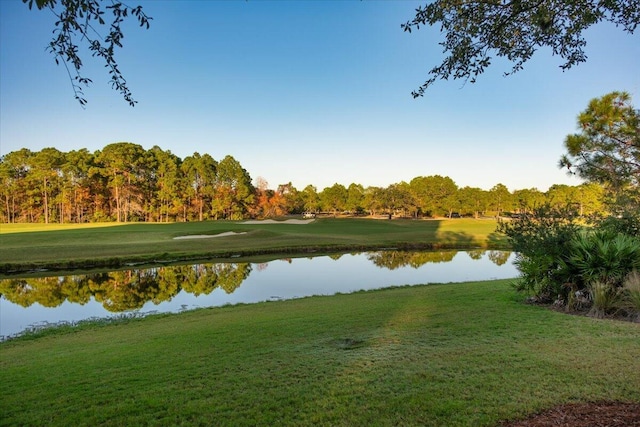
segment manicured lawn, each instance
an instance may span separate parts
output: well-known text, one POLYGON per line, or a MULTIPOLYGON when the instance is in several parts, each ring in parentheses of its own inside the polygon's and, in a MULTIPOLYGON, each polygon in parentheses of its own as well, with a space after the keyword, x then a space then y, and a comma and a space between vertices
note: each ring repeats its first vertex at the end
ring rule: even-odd
POLYGON ((489 426, 565 402, 611 400, 640 401, 640 324, 571 316, 524 304, 504 280, 488 282, 396 288, 362 293, 200 310, 176 315, 165 315, 113 325, 93 325, 71 330, 61 329, 33 340, 23 339, 0 343, 0 425, 185 425, 272 426, 360 425, 489 426))
POLYGON ((283 224, 246 224, 242 222, 224 221, 161 224, 157 223, 78 225, 63 225, 3 224, 0 228, 0 272, 38 268, 66 268, 100 266, 119 266, 128 261, 151 262, 158 260, 185 260, 260 254, 304 253, 310 251, 334 251, 374 249, 385 247, 418 248, 444 247, 451 248, 496 247, 505 246, 504 238, 495 234, 496 222, 492 220, 475 220, 465 219, 424 221, 406 220, 336 219, 327 218, 305 225, 283 224), (225 233, 230 231, 244 234, 206 239, 174 240, 177 236, 225 233))

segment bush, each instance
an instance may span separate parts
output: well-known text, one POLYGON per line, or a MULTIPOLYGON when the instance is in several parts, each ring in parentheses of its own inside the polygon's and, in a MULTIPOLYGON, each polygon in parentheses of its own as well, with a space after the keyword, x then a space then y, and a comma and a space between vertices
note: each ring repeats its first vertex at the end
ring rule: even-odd
POLYGON ((500 221, 497 231, 506 235, 512 247, 517 253, 515 263, 521 274, 515 288, 534 295, 542 302, 550 302, 556 299, 566 301, 570 290, 566 285, 562 276, 567 271, 562 269, 564 258, 569 251, 571 243, 580 230, 575 210, 569 209, 557 209, 546 205, 535 209, 533 213, 524 215, 509 221, 500 221))
POLYGON ((625 279, 623 289, 624 289, 623 306, 630 311, 630 314, 637 319, 640 319, 640 274, 639 270, 633 270, 625 279))
POLYGON ((624 234, 630 236, 640 237, 640 214, 638 210, 624 210, 617 216, 611 216, 601 220, 597 225, 598 228, 616 233, 624 234))
POLYGON ((565 255, 560 259, 560 267, 557 278, 571 290, 567 300, 567 307, 572 309, 579 308, 576 296, 588 292, 593 302, 592 314, 601 317, 612 313, 615 308, 622 308, 621 304, 622 288, 626 277, 633 271, 640 268, 640 239, 635 238, 627 235, 614 233, 608 230, 586 230, 573 237, 565 255))
POLYGON ((625 224, 617 220, 601 224, 595 228, 587 229, 577 224, 575 212, 568 209, 562 211, 545 206, 535 210, 533 214, 525 215, 508 222, 500 222, 498 232, 506 234, 514 250, 518 253, 515 263, 521 274, 516 286, 517 290, 533 294, 539 302, 550 302, 555 301, 570 308, 583 308, 593 303, 593 313, 600 317, 612 313, 616 307, 621 308, 623 299, 628 305, 630 292, 622 290, 625 280, 633 270, 640 270, 640 239, 627 234, 619 233, 618 228, 625 224))
POLYGON ((592 315, 598 318, 602 318, 618 309, 620 304, 621 296, 620 289, 603 282, 596 281, 591 283, 589 287, 593 303, 591 310, 592 315))
POLYGON ((626 276, 635 269, 640 269, 640 240, 624 234, 615 234, 609 231, 596 230, 582 232, 573 237, 572 241, 568 248, 568 252, 562 261, 562 274, 564 280, 581 288, 592 283, 599 282, 608 284, 615 288, 621 287, 626 276))

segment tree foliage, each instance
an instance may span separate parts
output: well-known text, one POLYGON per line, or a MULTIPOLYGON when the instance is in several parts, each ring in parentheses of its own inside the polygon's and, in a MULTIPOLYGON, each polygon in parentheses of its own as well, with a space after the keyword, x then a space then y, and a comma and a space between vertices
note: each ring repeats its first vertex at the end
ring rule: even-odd
MULTIPOLYGON (((411 94, 415 97, 423 96, 426 89, 439 79, 462 79, 475 82, 496 57, 509 59, 514 65, 505 75, 518 72, 540 47, 547 47, 564 62, 559 66, 565 70, 586 60, 584 31, 598 22, 607 21, 621 27, 628 33, 633 33, 640 22, 640 3, 636 0, 572 0, 568 1, 546 0, 527 1, 517 0, 437 0, 417 8, 412 19, 401 25, 404 31, 410 32, 421 27, 438 25, 446 38, 440 43, 446 56, 442 63, 432 68, 425 83, 411 94)), ((151 19, 139 5, 132 7, 118 0, 22 0, 29 8, 46 9, 56 16, 54 36, 47 46, 58 64, 63 62, 69 75, 76 100, 84 106, 87 102, 82 89, 93 81, 81 73, 83 63, 79 48, 85 45, 94 57, 100 57, 108 71, 111 85, 133 107, 136 103, 116 60, 116 49, 123 47, 122 23, 131 16, 142 27, 149 28, 151 19), (106 21, 105 15, 112 15, 106 21)))
POLYGON ((300 193, 301 202, 305 211, 311 212, 315 212, 319 211, 320 207, 320 199, 315 186, 311 185, 307 185, 300 193))
POLYGON ((567 168, 570 172, 590 181, 605 184, 614 194, 630 190, 637 190, 640 185, 640 111, 633 107, 629 93, 623 92, 613 92, 598 98, 591 100, 586 110, 579 114, 577 121, 579 132, 567 136, 565 140, 566 153, 561 159, 559 165, 567 168))
POLYGON ((572 240, 578 233, 580 229, 576 221, 577 217, 577 212, 569 207, 558 209, 546 204, 535 209, 529 214, 525 214, 512 221, 504 221, 499 224, 498 231, 504 234, 508 237, 511 247, 517 254, 515 263, 521 274, 516 289, 534 294, 543 301, 548 302, 558 298, 566 301, 568 294, 568 289, 564 287, 561 268, 563 260, 569 251, 572 240))
POLYGON ((456 196, 458 189, 454 181, 449 177, 443 177, 439 175, 434 175, 430 176, 421 176, 412 179, 409 184, 413 190, 418 208, 425 214, 429 216, 436 216, 445 215, 449 216, 458 204, 456 196))
POLYGON ((559 66, 565 70, 586 60, 584 30, 601 21, 608 21, 630 33, 634 32, 640 20, 640 3, 636 0, 570 0, 566 1, 548 0, 525 1, 519 0, 437 0, 416 9, 415 18, 401 25, 404 31, 410 32, 421 27, 438 25, 445 36, 445 40, 440 43, 446 56, 442 63, 432 68, 425 83, 411 94, 415 97, 423 96, 426 89, 439 79, 462 79, 474 82, 491 64, 495 57, 508 59, 514 65, 505 75, 512 74, 520 70, 539 48, 547 47, 564 62, 559 66))
POLYGON ((244 169, 238 161, 228 154, 218 165, 217 172, 217 182, 213 206, 215 217, 221 216, 228 219, 242 219, 247 210, 254 200, 254 190, 249 173, 244 169))
POLYGON ((217 169, 218 163, 208 154, 201 155, 197 152, 190 156, 186 157, 181 166, 181 170, 186 183, 185 192, 186 198, 192 198, 196 200, 198 211, 198 218, 201 222, 204 218, 205 204, 211 204, 213 200, 217 169))
POLYGON ((56 64, 63 63, 69 76, 76 100, 83 106, 87 103, 82 89, 87 86, 93 81, 81 73, 83 63, 79 49, 85 44, 92 56, 100 58, 108 70, 111 86, 120 93, 126 102, 135 107, 136 103, 116 60, 116 49, 123 47, 122 41, 124 36, 121 26, 127 17, 133 17, 138 22, 139 26, 149 28, 151 18, 144 13, 141 6, 131 7, 117 0, 22 0, 31 10, 34 6, 40 10, 47 9, 56 16, 54 35, 48 45, 47 50, 54 55, 56 64), (109 25, 104 18, 108 11, 111 16, 109 25), (106 35, 100 33, 106 28, 106 35))
POLYGON ((347 189, 347 198, 345 206, 346 209, 351 212, 358 213, 362 212, 364 209, 364 187, 359 184, 351 183, 347 189))
MULTIPOLYGON (((556 207, 571 205, 584 217, 597 213, 604 214, 602 186, 593 183, 576 186, 552 186, 546 193, 534 189, 510 191, 500 183, 490 190, 468 187, 459 189, 451 178, 436 175, 416 177, 409 182, 394 183, 384 187, 368 187, 355 183, 346 186, 337 183, 320 191, 310 184, 299 192, 290 181, 270 189, 266 180, 258 178, 254 187, 249 173, 233 156, 226 156, 219 162, 208 154, 195 153, 182 159, 172 153, 157 146, 147 150, 140 145, 128 142, 117 142, 93 153, 85 149, 63 152, 49 147, 36 152, 26 149, 10 152, 0 158, 0 221, 9 223, 20 222, 42 222, 147 221, 162 222, 219 219, 266 218, 307 212, 358 215, 364 214, 414 218, 463 216, 479 218, 529 213, 537 206, 547 202, 556 207)), ((630 222, 626 228, 630 230, 638 224, 630 222)))
POLYGON ((336 183, 330 187, 326 187, 319 196, 320 198, 321 207, 326 211, 331 211, 334 215, 345 209, 348 197, 348 191, 342 184, 336 183))

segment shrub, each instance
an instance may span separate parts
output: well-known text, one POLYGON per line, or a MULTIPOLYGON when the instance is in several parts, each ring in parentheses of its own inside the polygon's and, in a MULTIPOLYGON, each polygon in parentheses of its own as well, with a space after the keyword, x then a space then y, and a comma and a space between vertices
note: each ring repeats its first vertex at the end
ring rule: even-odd
POLYGON ((629 186, 613 194, 611 194, 607 201, 607 205, 610 215, 595 222, 599 229, 606 229, 631 236, 640 237, 640 186, 629 186))
MULTIPOLYGON (((599 318, 612 313, 616 307, 621 308, 623 282, 630 272, 640 267, 640 240, 624 234, 617 234, 607 230, 587 230, 574 236, 566 254, 561 261, 560 273, 558 275, 571 290, 570 297, 577 293, 588 291, 593 302, 592 314, 599 318)), ((581 308, 573 305, 576 299, 568 298, 568 308, 581 308)))
POLYGON ((626 276, 632 271, 640 268, 640 239, 622 234, 613 233, 609 231, 595 230, 597 231, 585 231, 574 236, 568 248, 568 252, 561 262, 561 275, 564 280, 581 288, 588 284, 596 282, 606 283, 616 288, 621 287, 626 276))
POLYGON ((640 274, 639 270, 635 270, 628 274, 624 281, 624 305, 636 319, 640 319, 640 274))
POLYGON ((608 283, 597 281, 591 283, 589 286, 589 290, 591 294, 593 303, 591 310, 591 314, 597 318, 601 318, 616 311, 619 307, 621 299, 621 294, 620 289, 615 287, 608 283))
POLYGON ((500 221, 497 231, 506 235, 512 247, 517 253, 515 263, 521 274, 516 286, 518 290, 534 294, 541 302, 550 302, 557 298, 566 301, 570 290, 565 284, 562 275, 562 261, 568 252, 573 239, 579 232, 580 228, 576 221, 577 217, 575 210, 569 208, 558 209, 545 205, 535 209, 532 214, 526 214, 510 221, 500 221))
POLYGON ((545 206, 535 210, 533 214, 524 215, 509 222, 500 222, 497 231, 506 234, 514 250, 518 253, 515 263, 521 274, 515 286, 517 290, 534 294, 540 302, 550 302, 556 300, 570 308, 583 308, 593 303, 594 314, 601 316, 611 313, 621 300, 623 283, 631 271, 640 270, 640 239, 627 234, 620 233, 614 225, 620 226, 621 222, 611 222, 607 225, 602 224, 594 229, 586 229, 578 225, 575 213, 569 209, 559 210, 545 206))

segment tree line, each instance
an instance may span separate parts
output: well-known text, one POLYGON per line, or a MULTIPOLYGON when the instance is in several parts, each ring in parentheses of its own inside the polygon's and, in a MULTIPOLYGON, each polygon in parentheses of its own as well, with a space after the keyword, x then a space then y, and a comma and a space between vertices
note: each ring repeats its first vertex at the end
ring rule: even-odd
POLYGON ((305 212, 324 212, 332 214, 391 215, 410 217, 494 216, 528 212, 542 204, 561 206, 573 205, 583 216, 604 212, 604 190, 599 184, 592 183, 575 186, 554 185, 545 192, 534 189, 509 191, 505 185, 499 183, 489 190, 473 187, 458 187, 450 177, 437 175, 421 176, 384 187, 365 187, 354 182, 347 186, 337 183, 320 191, 310 184, 300 191, 289 182, 272 189, 263 178, 252 179, 248 171, 230 154, 218 161, 208 154, 195 153, 183 159, 157 146, 148 150, 131 142, 118 142, 92 153, 85 149, 63 152, 51 147, 36 152, 25 148, 8 153, 0 158, 0 221, 7 223, 27 222, 38 223, 75 223, 109 221, 124 222, 171 222, 274 217, 305 212))

